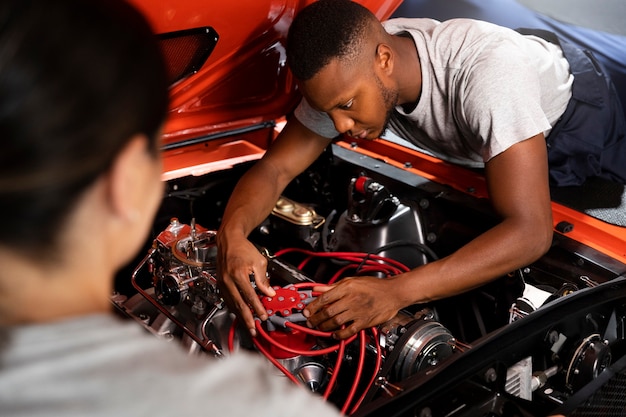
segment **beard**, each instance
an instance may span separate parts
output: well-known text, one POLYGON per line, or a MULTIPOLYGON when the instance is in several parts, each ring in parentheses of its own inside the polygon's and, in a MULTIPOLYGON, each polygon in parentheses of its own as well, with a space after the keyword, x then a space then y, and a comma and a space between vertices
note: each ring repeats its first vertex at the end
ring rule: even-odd
POLYGON ((386 111, 385 118, 382 128, 378 135, 379 137, 383 135, 387 130, 392 116, 397 105, 399 96, 399 91, 388 88, 384 85, 378 76, 374 74, 377 86, 378 86, 382 101, 386 111))

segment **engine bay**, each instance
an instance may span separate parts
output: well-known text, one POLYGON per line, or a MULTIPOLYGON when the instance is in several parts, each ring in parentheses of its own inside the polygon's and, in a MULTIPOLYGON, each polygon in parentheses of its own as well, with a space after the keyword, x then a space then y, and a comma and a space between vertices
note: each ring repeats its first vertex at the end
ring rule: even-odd
POLYGON ((544 416, 568 406, 584 416, 579 393, 609 376, 624 398, 626 341, 626 265, 606 255, 567 237, 568 225, 560 225, 549 252, 539 260, 466 293, 427 304, 411 306, 383 325, 368 329, 344 341, 334 340, 329 333, 306 327, 302 309, 317 296, 315 285, 332 283, 349 276, 367 275, 384 279, 448 255, 499 221, 487 201, 334 144, 305 172, 289 185, 269 216, 249 237, 268 260, 268 276, 278 295, 260 298, 271 318, 264 322, 257 320, 257 338, 251 338, 225 304, 217 287, 215 238, 225 205, 238 178, 251 166, 246 162, 227 170, 169 180, 166 185, 166 194, 154 224, 153 233, 140 257, 118 276, 112 302, 120 314, 137 322, 157 337, 181 344, 192 354, 207 354, 221 359, 241 349, 258 352, 275 366, 278 375, 304 386, 336 405, 345 414, 403 416, 544 416))

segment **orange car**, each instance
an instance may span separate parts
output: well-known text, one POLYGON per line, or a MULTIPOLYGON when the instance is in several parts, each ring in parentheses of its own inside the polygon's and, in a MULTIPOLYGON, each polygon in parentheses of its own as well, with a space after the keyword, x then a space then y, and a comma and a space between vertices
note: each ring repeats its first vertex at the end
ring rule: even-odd
MULTIPOLYGON (((329 400, 345 413, 362 416, 543 416, 555 412, 584 416, 592 410, 625 408, 626 374, 626 233, 623 206, 616 222, 610 213, 572 208, 570 196, 562 195, 552 203, 555 233, 551 250, 537 261, 475 290, 444 300, 408 308, 386 324, 362 331, 349 340, 338 342, 325 333, 303 327, 302 308, 316 296, 312 284, 332 282, 363 270, 382 278, 445 256, 497 222, 489 203, 482 172, 452 165, 387 137, 372 141, 338 138, 316 163, 287 188, 271 214, 250 237, 268 260, 268 272, 278 296, 261 298, 270 316, 255 339, 242 332, 223 301, 216 284, 215 239, 223 210, 237 179, 267 150, 300 98, 285 61, 285 35, 295 13, 312 0, 247 0, 210 5, 198 0, 132 0, 151 19, 168 62, 171 81, 171 107, 163 136, 165 195, 145 255, 120 274, 112 301, 122 315, 135 319, 158 337, 176 339, 194 353, 223 356, 244 348, 266 356, 284 376, 329 400)), ((362 0, 381 20, 391 16, 400 0, 362 0)), ((619 198, 623 189, 607 188, 619 198)))

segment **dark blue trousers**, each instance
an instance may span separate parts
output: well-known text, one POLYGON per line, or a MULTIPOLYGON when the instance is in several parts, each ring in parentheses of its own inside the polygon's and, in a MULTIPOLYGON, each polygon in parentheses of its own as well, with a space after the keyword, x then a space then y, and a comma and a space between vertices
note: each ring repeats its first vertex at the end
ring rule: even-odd
POLYGON ((590 52, 561 41, 560 44, 574 78, 572 90, 572 97, 564 113, 548 135, 547 142, 551 185, 561 186, 580 185, 588 178, 597 177, 620 183, 626 184, 626 119, 616 89, 603 68, 590 52))

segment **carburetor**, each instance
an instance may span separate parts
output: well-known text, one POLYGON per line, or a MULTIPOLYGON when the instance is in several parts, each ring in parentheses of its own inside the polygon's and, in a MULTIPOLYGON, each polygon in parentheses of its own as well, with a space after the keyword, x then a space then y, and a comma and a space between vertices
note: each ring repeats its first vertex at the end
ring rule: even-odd
POLYGON ((168 306, 176 306, 183 302, 189 305, 194 314, 205 314, 208 308, 216 303, 220 303, 220 298, 217 294, 216 267, 216 257, 217 249, 215 241, 216 232, 202 228, 193 219, 190 225, 183 224, 174 217, 167 228, 159 234, 155 240, 155 246, 158 256, 153 257, 153 262, 151 266, 156 296, 161 303, 168 306))

